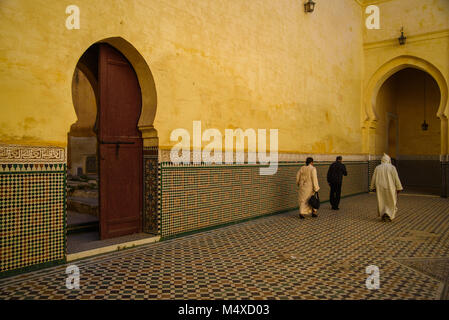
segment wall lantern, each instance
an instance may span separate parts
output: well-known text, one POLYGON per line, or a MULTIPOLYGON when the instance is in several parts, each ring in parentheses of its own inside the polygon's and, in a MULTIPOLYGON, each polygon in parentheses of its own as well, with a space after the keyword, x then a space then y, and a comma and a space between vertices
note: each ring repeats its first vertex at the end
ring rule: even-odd
POLYGON ((426 79, 424 75, 424 101, 423 105, 424 115, 424 120, 422 124, 421 123, 421 127, 423 131, 427 131, 429 126, 429 125, 426 121, 426 88, 426 79))
POLYGON ((406 37, 404 36, 403 27, 401 29, 401 35, 398 39, 400 45, 404 45, 406 42, 406 37))
POLYGON ((311 0, 309 0, 305 3, 304 4, 304 8, 306 13, 310 13, 314 11, 315 4, 316 3, 311 0))

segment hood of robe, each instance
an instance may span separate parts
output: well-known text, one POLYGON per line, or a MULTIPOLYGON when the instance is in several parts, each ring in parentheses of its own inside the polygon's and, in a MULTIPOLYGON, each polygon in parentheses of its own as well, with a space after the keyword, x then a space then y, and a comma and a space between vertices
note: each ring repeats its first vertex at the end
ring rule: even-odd
POLYGON ((384 164, 391 164, 391 159, 388 155, 384 153, 383 158, 382 156, 381 163, 384 164))

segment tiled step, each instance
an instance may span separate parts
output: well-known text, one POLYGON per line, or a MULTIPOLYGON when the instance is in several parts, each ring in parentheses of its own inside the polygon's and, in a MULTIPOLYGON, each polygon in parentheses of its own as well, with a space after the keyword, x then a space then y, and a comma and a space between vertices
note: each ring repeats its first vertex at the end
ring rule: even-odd
POLYGON ((67 230, 68 234, 87 232, 94 232, 99 230, 99 222, 98 218, 91 215, 72 211, 67 211, 67 230))
POLYGON ((69 196, 71 197, 80 198, 98 198, 98 189, 75 189, 77 190, 72 191, 69 196))
POLYGON ((81 225, 73 225, 67 226, 67 233, 70 234, 78 233, 93 232, 98 232, 99 230, 99 223, 97 222, 92 222, 94 223, 89 223, 81 225))
POLYGON ((98 198, 76 197, 69 196, 68 198, 67 196, 67 210, 73 211, 84 214, 88 214, 98 218, 99 214, 98 203, 98 198))

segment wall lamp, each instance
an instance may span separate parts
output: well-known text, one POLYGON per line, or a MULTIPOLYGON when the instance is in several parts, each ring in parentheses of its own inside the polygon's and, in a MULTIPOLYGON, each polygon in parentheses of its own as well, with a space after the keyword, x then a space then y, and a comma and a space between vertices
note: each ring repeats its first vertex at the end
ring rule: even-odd
POLYGON ((313 0, 308 0, 308 1, 304 3, 304 8, 306 13, 312 13, 314 10, 315 6, 315 2, 311 1, 313 0))
POLYGON ((406 37, 404 36, 403 27, 401 29, 401 35, 398 39, 400 45, 404 45, 406 42, 406 37))

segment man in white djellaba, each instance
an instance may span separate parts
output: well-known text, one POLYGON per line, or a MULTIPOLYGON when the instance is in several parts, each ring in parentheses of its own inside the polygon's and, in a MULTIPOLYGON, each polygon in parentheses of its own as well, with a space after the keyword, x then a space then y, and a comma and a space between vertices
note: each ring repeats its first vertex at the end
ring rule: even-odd
POLYGON ((370 188, 372 190, 376 190, 377 197, 378 213, 382 220, 383 221, 392 221, 395 217, 398 210, 397 203, 398 194, 403 188, 396 169, 391 163, 391 158, 386 154, 384 154, 381 160, 381 164, 376 167, 372 177, 370 188))

